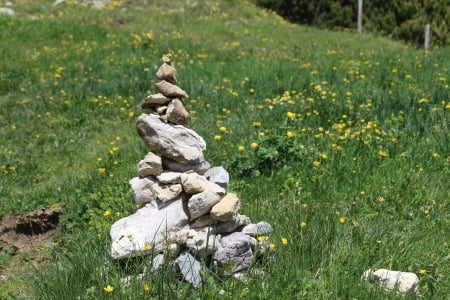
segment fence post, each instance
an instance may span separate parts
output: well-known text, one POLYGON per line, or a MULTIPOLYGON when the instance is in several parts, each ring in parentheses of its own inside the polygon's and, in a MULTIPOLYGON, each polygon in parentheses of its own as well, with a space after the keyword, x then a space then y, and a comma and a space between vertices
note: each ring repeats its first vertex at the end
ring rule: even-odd
POLYGON ((430 42, 430 24, 427 24, 425 27, 425 33, 424 46, 425 50, 428 50, 430 42))
POLYGON ((357 29, 358 33, 361 33, 362 31, 362 23, 363 5, 363 0, 358 0, 358 8, 357 25, 357 29))

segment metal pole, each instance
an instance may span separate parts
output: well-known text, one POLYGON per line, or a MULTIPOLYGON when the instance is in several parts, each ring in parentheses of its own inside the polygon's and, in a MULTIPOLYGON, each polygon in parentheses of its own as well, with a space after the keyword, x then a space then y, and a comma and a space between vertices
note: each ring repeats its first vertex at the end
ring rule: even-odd
POLYGON ((428 50, 430 42, 430 24, 427 24, 425 27, 425 37, 424 46, 425 50, 428 50))
POLYGON ((361 33, 362 31, 362 23, 363 5, 363 0, 358 0, 358 8, 357 25, 357 29, 358 33, 361 33))

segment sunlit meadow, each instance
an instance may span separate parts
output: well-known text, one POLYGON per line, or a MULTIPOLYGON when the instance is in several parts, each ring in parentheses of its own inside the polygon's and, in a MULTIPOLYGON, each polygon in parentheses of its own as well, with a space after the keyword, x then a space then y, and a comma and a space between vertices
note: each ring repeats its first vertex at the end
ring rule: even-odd
POLYGON ((113 1, 101 10, 71 2, 54 7, 51 0, 38 4, 20 0, 15 6, 17 18, 0 15, 0 139, 0 215, 30 211, 42 207, 58 207, 63 210, 62 231, 51 247, 14 257, 1 247, 0 267, 6 279, 1 281, 0 298, 13 299, 308 299, 392 299, 411 297, 386 292, 359 279, 367 268, 383 268, 414 272, 420 277, 420 299, 444 299, 450 292, 449 207, 450 203, 449 180, 450 60, 447 48, 425 51, 374 36, 320 31, 290 24, 270 12, 241 1, 197 2, 113 1), (136 175, 136 165, 148 152, 135 131, 135 122, 143 97, 154 92, 155 73, 161 62, 161 55, 172 51, 180 85, 190 96, 185 102, 194 119, 190 127, 203 136, 207 143, 206 159, 214 166, 223 165, 231 175, 230 189, 242 199, 242 211, 253 220, 266 220, 275 227, 272 235, 258 238, 259 242, 270 244, 266 260, 255 262, 245 283, 221 276, 209 270, 202 273, 204 284, 200 289, 194 289, 175 275, 168 264, 157 274, 150 273, 125 285, 121 278, 136 274, 151 263, 144 258, 117 263, 109 257, 109 229, 112 223, 135 210, 128 181, 136 175), (17 267, 25 263, 37 268, 17 267))

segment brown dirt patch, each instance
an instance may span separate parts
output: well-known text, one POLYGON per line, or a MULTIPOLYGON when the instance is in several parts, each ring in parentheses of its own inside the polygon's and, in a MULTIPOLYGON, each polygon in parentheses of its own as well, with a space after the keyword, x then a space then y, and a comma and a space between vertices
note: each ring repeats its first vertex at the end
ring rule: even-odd
POLYGON ((61 213, 60 209, 46 208, 20 215, 5 215, 0 222, 0 251, 8 251, 13 255, 27 252, 36 246, 45 246, 51 243, 52 239, 59 231, 59 221, 61 213))

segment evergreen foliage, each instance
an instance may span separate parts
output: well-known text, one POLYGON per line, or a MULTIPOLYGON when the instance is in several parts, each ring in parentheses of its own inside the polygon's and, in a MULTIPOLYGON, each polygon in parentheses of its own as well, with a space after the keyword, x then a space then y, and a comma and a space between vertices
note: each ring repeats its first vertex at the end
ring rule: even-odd
MULTIPOLYGON (((407 1, 397 0, 375 0, 371 1, 364 1, 363 18, 363 27, 365 31, 377 33, 417 45, 422 45, 424 41, 424 29, 426 24, 430 24, 432 32, 432 41, 434 45, 444 45, 449 42, 450 33, 449 29, 450 19, 450 1, 414 0, 407 1)), ((355 29, 356 25, 358 5, 358 0, 317 0, 313 1, 303 0, 256 0, 258 5, 275 11, 288 20, 295 23, 314 26, 324 29, 355 29)))

